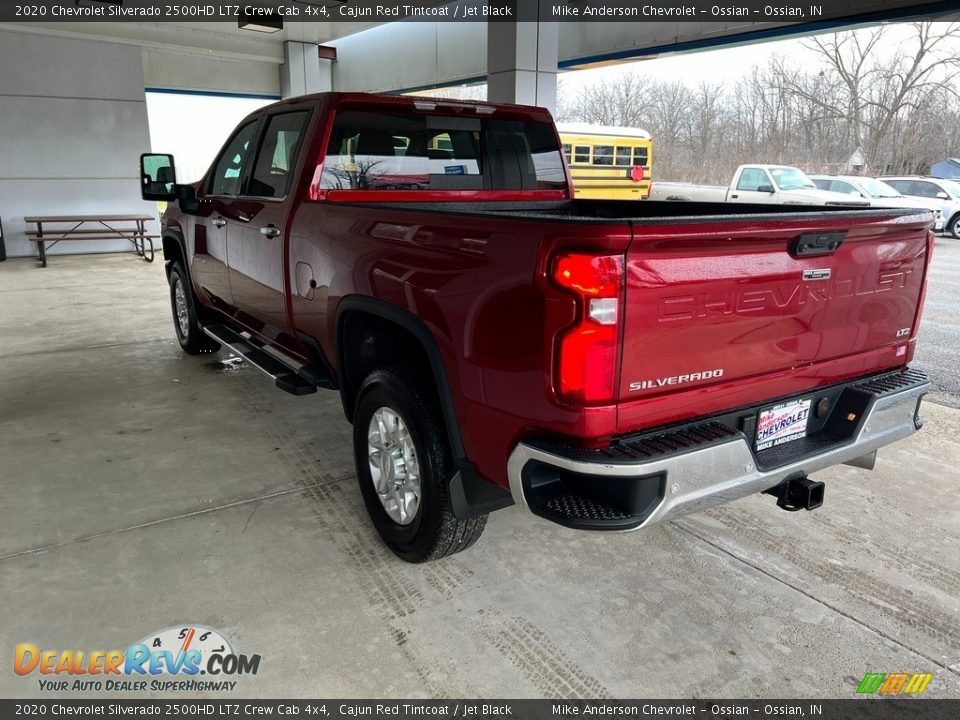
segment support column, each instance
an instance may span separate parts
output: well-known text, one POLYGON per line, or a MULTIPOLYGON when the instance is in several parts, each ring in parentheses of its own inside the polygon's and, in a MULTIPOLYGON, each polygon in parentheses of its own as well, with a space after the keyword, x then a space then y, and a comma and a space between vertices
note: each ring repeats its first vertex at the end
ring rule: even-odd
POLYGON ((559 26, 557 22, 514 22, 499 21, 487 23, 487 67, 488 101, 514 103, 541 106, 555 111, 557 97, 559 26))
POLYGON ((280 77, 281 95, 285 98, 332 90, 332 60, 319 58, 317 44, 292 41, 284 41, 284 64, 280 66, 280 77))

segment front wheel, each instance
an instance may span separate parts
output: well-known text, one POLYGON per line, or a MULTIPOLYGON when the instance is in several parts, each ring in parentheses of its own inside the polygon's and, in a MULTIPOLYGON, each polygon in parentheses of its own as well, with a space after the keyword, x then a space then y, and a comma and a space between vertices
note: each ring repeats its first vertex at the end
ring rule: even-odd
POLYGON ((448 443, 440 419, 440 412, 426 383, 407 368, 388 368, 372 372, 364 381, 358 394, 354 416, 354 443, 357 477, 363 499, 377 532, 390 549, 403 560, 416 563, 438 559, 467 549, 477 541, 485 528, 487 515, 463 521, 454 515, 450 503, 448 484, 453 472, 448 443))
POLYGON ((180 345, 185 352, 193 355, 218 351, 221 345, 212 339, 203 332, 197 320, 196 306, 183 267, 177 262, 172 265, 169 278, 171 303, 175 330, 180 345))
POLYGON ((950 234, 954 238, 960 239, 960 213, 956 213, 948 222, 945 227, 945 232, 950 234))

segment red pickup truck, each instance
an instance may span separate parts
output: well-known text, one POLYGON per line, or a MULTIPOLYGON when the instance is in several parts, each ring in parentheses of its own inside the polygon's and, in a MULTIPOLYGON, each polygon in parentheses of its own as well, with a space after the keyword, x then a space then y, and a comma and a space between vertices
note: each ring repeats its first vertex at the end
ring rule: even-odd
POLYGON ((513 504, 570 528, 616 531, 639 529, 754 493, 770 492, 785 510, 812 509, 823 501, 823 485, 807 475, 840 462, 871 468, 878 448, 918 430, 926 377, 907 366, 912 360, 933 243, 932 214, 924 210, 575 200, 550 113, 531 107, 360 94, 328 93, 291 99, 258 110, 240 124, 199 183, 176 184, 173 156, 153 154, 140 158, 143 198, 172 201, 161 222, 176 334, 186 353, 209 352, 227 344, 296 396, 324 388, 339 391, 346 417, 353 424, 357 479, 373 523, 386 544, 405 561, 426 561, 466 549, 481 535, 489 512, 513 504))

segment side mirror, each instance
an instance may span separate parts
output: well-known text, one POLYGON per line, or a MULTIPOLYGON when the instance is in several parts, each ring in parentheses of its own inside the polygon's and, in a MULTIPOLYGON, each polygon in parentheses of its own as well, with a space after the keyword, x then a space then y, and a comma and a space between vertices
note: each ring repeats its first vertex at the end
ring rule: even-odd
POLYGON ((140 158, 140 174, 141 196, 144 200, 161 201, 170 201, 176 199, 175 187, 176 183, 176 175, 173 155, 167 154, 142 154, 140 158))
POLYGON ((773 186, 768 184, 762 184, 757 187, 757 191, 760 192, 770 193, 771 194, 775 192, 773 186))
POLYGON ((949 197, 947 193, 943 191, 939 191, 936 196, 937 198, 947 200, 945 199, 949 199, 949 197))
POLYGON ((200 202, 197 197, 195 185, 186 184, 176 184, 174 187, 174 193, 179 203, 180 209, 187 213, 196 213, 200 206, 200 202))

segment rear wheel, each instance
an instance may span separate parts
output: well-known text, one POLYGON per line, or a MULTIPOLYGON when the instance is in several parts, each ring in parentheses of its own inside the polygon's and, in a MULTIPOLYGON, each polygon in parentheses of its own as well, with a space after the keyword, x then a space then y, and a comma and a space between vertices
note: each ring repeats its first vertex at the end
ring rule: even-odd
POLYGON ((448 443, 440 420, 440 412, 426 383, 407 368, 388 368, 372 372, 364 381, 358 394, 354 416, 354 443, 357 477, 363 499, 377 532, 394 553, 407 562, 423 562, 437 559, 462 551, 475 543, 485 528, 487 516, 463 520, 457 518, 451 509, 448 486, 453 470, 448 443))
POLYGON ((170 294, 174 325, 178 340, 183 350, 189 354, 198 354, 214 352, 220 349, 220 344, 213 340, 203 332, 197 320, 196 304, 184 270, 181 263, 177 262, 172 265, 170 273, 170 294))

